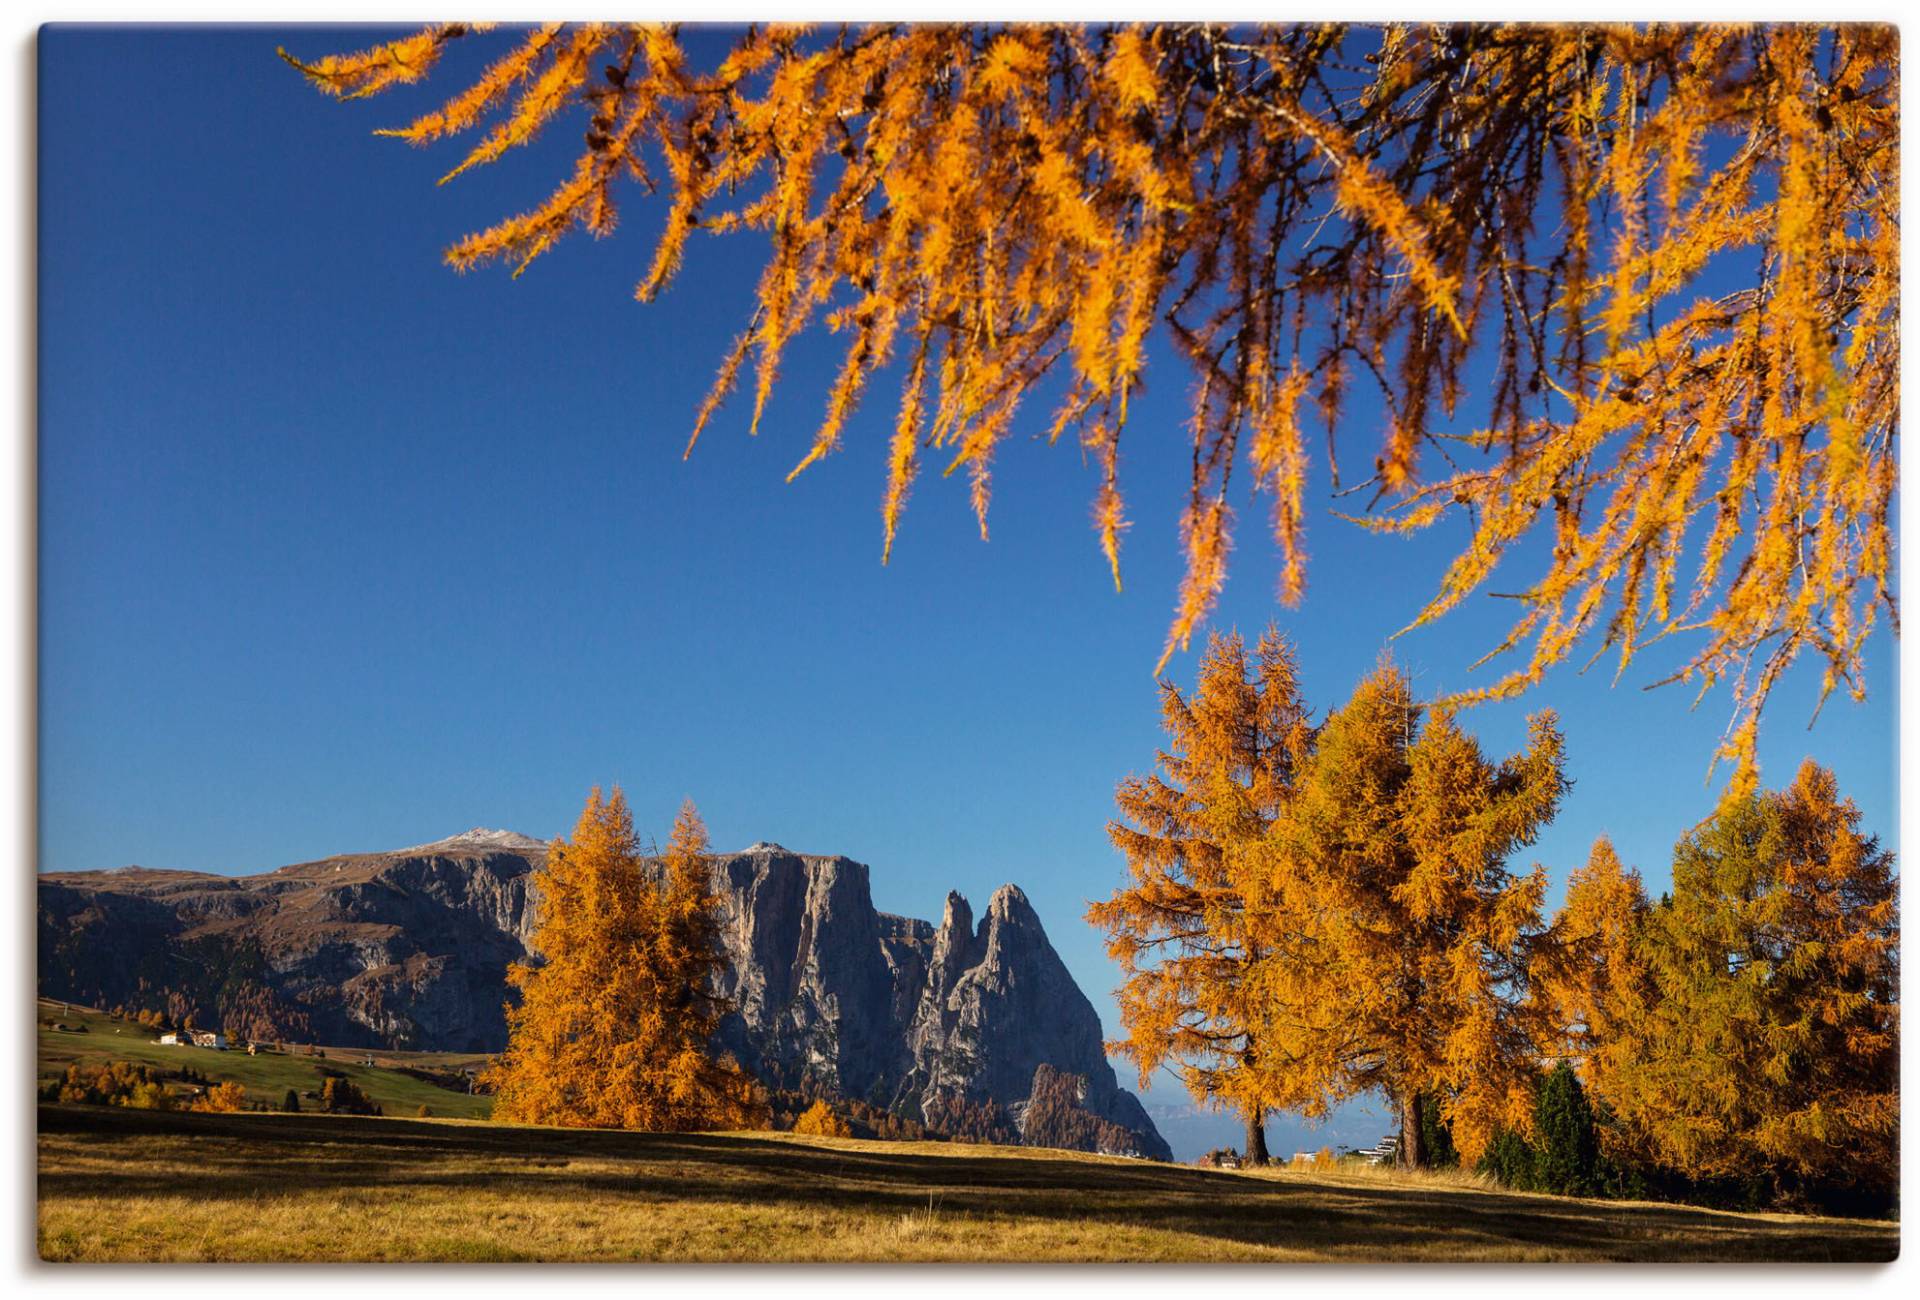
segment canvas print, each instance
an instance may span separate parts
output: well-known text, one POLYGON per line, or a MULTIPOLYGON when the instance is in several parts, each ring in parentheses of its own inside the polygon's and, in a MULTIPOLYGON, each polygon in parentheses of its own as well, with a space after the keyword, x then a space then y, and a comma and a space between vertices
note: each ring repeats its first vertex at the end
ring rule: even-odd
POLYGON ((39 785, 36 1248, 45 1262, 1875 1262, 1899 1251, 1896 505, 1899 353, 1899 33, 1875 24, 556 23, 43 27, 37 43, 39 785))

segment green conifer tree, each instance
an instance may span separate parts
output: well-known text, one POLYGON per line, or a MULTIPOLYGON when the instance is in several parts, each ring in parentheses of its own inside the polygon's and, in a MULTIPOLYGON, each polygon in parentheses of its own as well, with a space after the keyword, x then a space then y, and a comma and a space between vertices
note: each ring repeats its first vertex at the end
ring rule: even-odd
POLYGON ((1588 1196, 1597 1193, 1599 1155, 1593 1113, 1584 1089, 1571 1065, 1563 1061, 1542 1079, 1536 1101, 1533 1180, 1536 1190, 1571 1196, 1588 1196))
POLYGON ((1535 1189, 1536 1154, 1525 1138, 1513 1130, 1503 1128, 1495 1134, 1476 1166, 1478 1172, 1490 1176, 1505 1187, 1519 1191, 1530 1191, 1535 1189))

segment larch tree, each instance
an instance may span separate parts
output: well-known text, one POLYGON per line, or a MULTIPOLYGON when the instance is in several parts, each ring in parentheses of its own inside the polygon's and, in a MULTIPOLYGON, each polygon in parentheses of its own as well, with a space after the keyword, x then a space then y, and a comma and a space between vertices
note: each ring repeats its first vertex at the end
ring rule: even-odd
MULTIPOLYGON (((1622 863, 1611 841, 1603 835, 1592 845, 1587 863, 1571 872, 1563 904, 1530 956, 1529 984, 1542 1063, 1574 1071, 1585 1090, 1598 1098, 1604 1111, 1611 1087, 1637 1069, 1636 1055, 1647 1047, 1639 1035, 1655 991, 1646 965, 1645 936, 1650 906, 1639 874, 1622 863)), ((1606 1170, 1636 1167, 1645 1157, 1619 1125, 1608 1122, 1593 1124, 1593 1139, 1606 1170)))
POLYGON ((1649 904, 1639 874, 1623 865, 1611 841, 1603 836, 1593 844, 1586 864, 1570 873, 1565 899, 1544 938, 1533 950, 1530 984, 1546 1035, 1542 1043, 1543 1054, 1576 1062, 1588 1082, 1613 1072, 1629 1042, 1621 1026, 1642 1010, 1649 990, 1642 943, 1649 904))
POLYGON ((1086 917, 1108 935, 1108 951, 1126 973, 1117 997, 1127 1037, 1110 1046, 1136 1064, 1144 1087, 1154 1071, 1171 1063, 1196 1101, 1236 1109, 1246 1120, 1246 1157, 1255 1164, 1267 1163, 1263 1121, 1269 1104, 1257 1087, 1261 1045, 1254 1031, 1247 972, 1260 954, 1249 933, 1249 911, 1262 905, 1232 874, 1237 848, 1264 836, 1289 799, 1312 737, 1291 646, 1270 627, 1250 657, 1239 635, 1210 635, 1192 694, 1162 682, 1163 724, 1169 740, 1153 774, 1127 778, 1115 794, 1122 818, 1109 823, 1109 836, 1128 861, 1129 882, 1109 899, 1091 905, 1086 917))
POLYGON ((556 838, 533 882, 539 918, 531 946, 541 961, 510 966, 507 979, 522 997, 507 1007, 509 1045, 484 1076, 497 1093, 492 1116, 504 1122, 659 1130, 697 1130, 758 1126, 762 1108, 754 1083, 728 1058, 715 1056, 709 1043, 722 1011, 710 988, 723 954, 716 941, 713 897, 705 884, 705 832, 690 804, 681 809, 664 862, 652 865, 643 858, 624 796, 616 786, 610 798, 595 788, 570 840, 556 838))
POLYGON ((1788 1200, 1821 1185, 1890 1191, 1898 1174, 1898 928, 1892 856, 1858 828, 1859 811, 1839 793, 1832 774, 1808 760, 1789 789, 1732 799, 1675 847, 1672 894, 1647 912, 1637 947, 1646 982, 1622 981, 1627 996, 1611 998, 1608 1035, 1616 1044, 1593 1086, 1649 1160, 1692 1178, 1773 1179, 1775 1195, 1788 1200))
POLYGON ((1427 1162, 1422 1128, 1436 1105, 1464 1164, 1476 1160, 1499 1128, 1530 1131, 1539 1029, 1526 982, 1532 947, 1540 935, 1544 871, 1515 875, 1505 861, 1551 819, 1565 790, 1563 743, 1551 712, 1533 716, 1527 749, 1501 762, 1490 761, 1446 709, 1423 710, 1404 672, 1383 664, 1323 723, 1286 814, 1253 852, 1243 878, 1262 875, 1270 904, 1256 912, 1252 931, 1261 956, 1252 975, 1266 1096, 1311 1116, 1360 1093, 1382 1093, 1400 1114, 1400 1160, 1411 1168, 1427 1162))
POLYGON ((654 938, 657 1019, 647 1026, 652 1045, 640 1055, 638 1069, 665 1081, 665 1104, 670 1113, 683 1117, 682 1128, 763 1128, 770 1115, 760 1088, 729 1056, 716 1055, 711 1046, 729 1004, 715 992, 727 960, 720 934, 720 899, 712 890, 708 833, 693 803, 688 799, 677 814, 652 895, 659 916, 654 938))
MULTIPOLYGON (((821 326, 846 340, 821 422, 794 475, 839 448, 861 396, 884 370, 900 381, 882 501, 884 561, 922 465, 965 476, 984 537, 994 458, 1030 390, 1058 393, 1045 436, 1076 443, 1094 469, 1094 526, 1117 585, 1122 532, 1121 448, 1156 338, 1189 370, 1193 470, 1178 528, 1186 566, 1165 653, 1186 646, 1224 584, 1236 475, 1269 502, 1287 604, 1304 592, 1310 417, 1326 422, 1329 478, 1375 529, 1409 533, 1461 518, 1470 537, 1414 625, 1455 609, 1531 536, 1512 629, 1487 657, 1517 653, 1517 666, 1459 701, 1520 693, 1594 637, 1626 667, 1649 641, 1681 633, 1693 648, 1672 676, 1733 693, 1735 789, 1752 786, 1757 719, 1781 673, 1803 653, 1824 661, 1823 688, 1863 696, 1862 652, 1879 616, 1896 617, 1891 565, 1899 348, 1898 32, 1892 25, 1280 25, 752 27, 701 68, 671 26, 553 23, 517 33, 471 85, 388 135, 422 146, 475 132, 479 139, 443 180, 500 159, 565 120, 583 128, 584 146, 547 198, 446 250, 456 269, 506 261, 517 275, 571 231, 610 235, 624 193, 660 194, 663 227, 635 295, 650 301, 672 281, 691 235, 759 232, 767 241, 762 276, 691 437, 745 377, 756 431, 792 340, 821 326), (1370 453, 1332 437, 1357 383, 1375 390, 1382 414, 1370 453)), ((444 23, 356 54, 289 60, 326 94, 355 99, 420 81, 478 24, 444 23)))

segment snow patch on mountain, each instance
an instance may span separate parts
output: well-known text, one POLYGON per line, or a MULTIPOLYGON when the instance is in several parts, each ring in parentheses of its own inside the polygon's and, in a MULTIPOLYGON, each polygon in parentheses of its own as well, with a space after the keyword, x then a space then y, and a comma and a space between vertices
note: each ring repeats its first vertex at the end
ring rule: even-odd
POLYGON ((486 849, 516 852, 544 850, 548 842, 510 830, 476 827, 465 832, 436 841, 394 851, 400 854, 411 854, 448 851, 459 849, 486 849))

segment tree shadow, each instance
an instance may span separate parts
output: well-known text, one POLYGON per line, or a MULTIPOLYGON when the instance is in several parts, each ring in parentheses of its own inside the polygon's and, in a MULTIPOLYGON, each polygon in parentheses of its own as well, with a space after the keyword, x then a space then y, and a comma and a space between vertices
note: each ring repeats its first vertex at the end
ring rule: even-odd
POLYGON ((747 1135, 671 1134, 450 1124, 337 1116, 165 1113, 98 1107, 42 1106, 39 1132, 72 1140, 86 1155, 98 1148, 109 1167, 79 1169, 42 1157, 40 1196, 188 1196, 202 1200, 247 1200, 297 1188, 329 1192, 417 1189, 523 1192, 532 1197, 602 1196, 655 1201, 709 1200, 909 1216, 935 1200, 946 1214, 1146 1227, 1233 1243, 1369 1261, 1555 1254, 1590 1260, 1886 1261, 1898 1254, 1898 1225, 1882 1222, 1733 1214, 1681 1206, 1596 1202, 1459 1188, 1280 1179, 1143 1162, 1080 1159, 955 1144, 936 1153, 875 1142, 847 1148, 747 1135), (174 1140, 188 1158, 179 1164, 113 1157, 114 1147, 149 1138, 174 1140))

